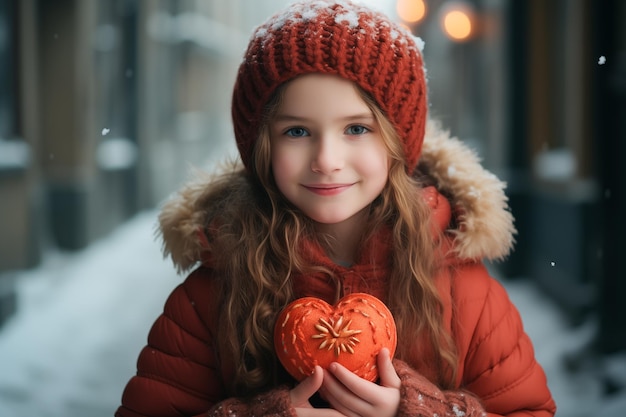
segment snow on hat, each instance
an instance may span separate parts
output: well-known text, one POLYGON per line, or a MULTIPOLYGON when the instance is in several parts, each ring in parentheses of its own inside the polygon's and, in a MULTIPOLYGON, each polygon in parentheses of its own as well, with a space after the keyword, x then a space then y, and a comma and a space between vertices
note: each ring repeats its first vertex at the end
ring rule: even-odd
POLYGON ((232 114, 236 143, 244 165, 249 169, 255 142, 258 137, 263 119, 264 106, 280 85, 300 75, 311 73, 335 74, 354 82, 371 95, 393 125, 403 142, 407 168, 410 173, 417 164, 423 143, 427 108, 427 93, 421 52, 416 40, 407 30, 393 22, 381 13, 350 1, 311 0, 294 3, 255 29, 238 72, 233 93, 232 114))

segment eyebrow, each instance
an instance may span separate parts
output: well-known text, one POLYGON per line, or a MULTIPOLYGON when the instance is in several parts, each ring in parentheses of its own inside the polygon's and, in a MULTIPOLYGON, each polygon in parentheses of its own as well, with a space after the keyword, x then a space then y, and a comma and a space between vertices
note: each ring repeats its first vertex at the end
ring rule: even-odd
MULTIPOLYGON (((278 114, 272 119, 276 122, 302 121, 306 122, 311 120, 305 117, 300 117, 296 115, 284 114, 278 114)), ((375 120, 374 114, 369 113, 361 113, 359 114, 349 115, 338 119, 341 121, 364 120, 364 119, 371 120, 375 120)))

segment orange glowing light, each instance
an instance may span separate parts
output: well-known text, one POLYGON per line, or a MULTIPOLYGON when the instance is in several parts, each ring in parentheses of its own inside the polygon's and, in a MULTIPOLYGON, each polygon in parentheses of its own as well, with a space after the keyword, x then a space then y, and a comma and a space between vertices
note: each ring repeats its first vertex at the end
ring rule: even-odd
POLYGON ((426 6, 424 0, 398 0, 396 5, 396 9, 399 17, 405 22, 414 23, 419 21, 423 19, 426 13, 426 6))
POLYGON ((467 12, 460 10, 451 10, 444 15, 443 22, 444 29, 447 35, 454 40, 458 40, 460 41, 468 39, 472 32, 472 21, 471 16, 467 12))

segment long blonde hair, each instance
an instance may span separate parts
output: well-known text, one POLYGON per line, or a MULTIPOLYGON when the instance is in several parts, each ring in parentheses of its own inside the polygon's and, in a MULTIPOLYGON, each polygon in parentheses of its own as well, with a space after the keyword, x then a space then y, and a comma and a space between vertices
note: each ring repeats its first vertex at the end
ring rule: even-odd
MULTIPOLYGON (((294 273, 322 271, 332 277, 332 272, 316 265, 309 265, 298 249, 303 239, 319 240, 322 245, 331 244, 315 233, 314 223, 281 195, 274 182, 270 161, 270 139, 267 125, 280 105, 284 85, 267 105, 265 122, 254 150, 253 161, 247 172, 240 171, 224 175, 214 186, 215 200, 220 200, 208 232, 213 266, 222 280, 223 289, 217 339, 221 356, 229 356, 235 368, 231 389, 233 395, 249 394, 277 383, 281 377, 281 368, 275 356, 273 342, 273 326, 276 316, 294 297, 290 279, 294 273), (235 194, 229 186, 234 180, 243 183, 235 194)), ((435 382, 444 388, 453 386, 456 372, 456 357, 452 341, 444 328, 442 320, 443 308, 433 279, 441 258, 430 224, 430 210, 420 194, 420 184, 416 176, 407 174, 401 143, 393 127, 371 97, 355 86, 377 120, 390 157, 389 180, 380 196, 370 205, 369 234, 360 238, 364 241, 382 227, 390 228, 392 235, 392 268, 389 275, 389 294, 386 302, 393 314, 401 337, 396 356, 410 363, 418 363, 424 354, 432 352, 438 369, 435 382), (418 340, 426 340, 430 346, 422 347, 418 340)))

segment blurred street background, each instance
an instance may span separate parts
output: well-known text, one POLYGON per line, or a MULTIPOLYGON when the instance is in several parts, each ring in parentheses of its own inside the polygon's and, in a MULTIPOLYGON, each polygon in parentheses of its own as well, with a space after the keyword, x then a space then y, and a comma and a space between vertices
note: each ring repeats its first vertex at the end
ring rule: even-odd
MULTIPOLYGON (((236 71, 252 29, 289 1, 281 0, 0 0, 0 417, 43 416, 112 416, 152 322, 162 309, 166 296, 181 280, 167 260, 163 260, 153 234, 159 205, 188 178, 193 168, 210 170, 223 158, 236 155, 230 119, 230 96, 236 71)), ((509 183, 507 192, 518 230, 516 250, 506 261, 490 266, 519 308, 558 405, 557 417, 626 416, 626 265, 621 253, 626 246, 626 30, 626 2, 619 0, 373 0, 366 2, 396 18, 424 40, 431 115, 478 152, 487 168, 509 183)))

